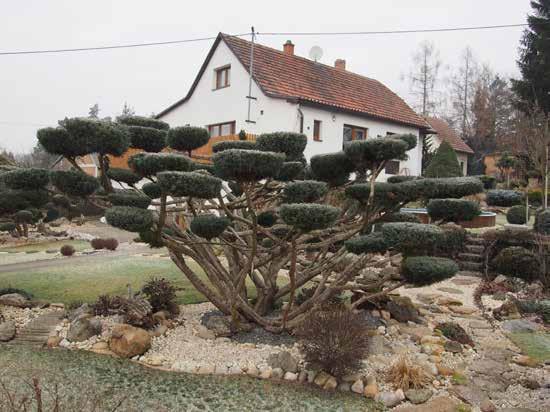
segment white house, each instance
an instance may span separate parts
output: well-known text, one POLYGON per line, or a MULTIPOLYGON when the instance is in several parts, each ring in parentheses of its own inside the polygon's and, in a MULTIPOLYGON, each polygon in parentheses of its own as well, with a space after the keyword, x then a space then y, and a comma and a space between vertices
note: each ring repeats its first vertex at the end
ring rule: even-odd
POLYGON ((469 147, 449 124, 444 119, 433 117, 427 117, 426 120, 433 130, 431 131, 437 133, 428 135, 433 150, 437 149, 442 142, 445 141, 450 144, 453 149, 454 149, 461 167, 463 175, 467 175, 468 155, 474 154, 474 151, 469 147))
POLYGON ((294 45, 288 40, 281 51, 255 43, 251 60, 252 43, 240 38, 219 33, 187 95, 156 116, 173 126, 191 125, 208 127, 212 136, 232 135, 242 130, 252 134, 280 131, 302 132, 309 138, 305 154, 308 159, 313 155, 341 150, 345 141, 395 134, 412 133, 418 137, 419 145, 409 152, 409 160, 390 162, 381 179, 393 174, 419 175, 421 171, 421 137, 429 131, 430 127, 423 118, 416 114, 402 99, 378 81, 347 71, 345 60, 337 60, 334 67, 294 55, 294 45), (252 59, 252 81, 250 85, 250 63, 252 59))

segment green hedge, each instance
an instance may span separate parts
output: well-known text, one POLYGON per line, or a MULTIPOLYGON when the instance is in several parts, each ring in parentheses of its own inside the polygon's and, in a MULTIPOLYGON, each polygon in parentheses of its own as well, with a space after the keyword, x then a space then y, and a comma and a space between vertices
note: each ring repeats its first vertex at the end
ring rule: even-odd
POLYGON ((326 182, 331 186, 338 186, 343 184, 348 181, 350 173, 354 171, 354 166, 344 152, 338 152, 326 154, 316 155, 311 158, 310 163, 311 171, 316 180, 320 180, 326 182))
POLYGON ((441 242, 443 238, 443 230, 437 226, 417 223, 401 222, 383 224, 382 231, 384 238, 388 245, 406 254, 415 255, 422 254, 433 250, 437 243, 441 242))
POLYGON ((534 229, 537 233, 546 235, 550 235, 550 209, 544 209, 537 212, 535 216, 534 229))
POLYGON ((493 270, 500 274, 521 278, 528 281, 536 280, 540 275, 540 265, 534 253, 527 249, 519 246, 513 246, 502 249, 499 253, 491 262, 491 266, 493 270))
POLYGON ((288 203, 311 203, 317 201, 328 192, 327 183, 310 180, 303 180, 305 181, 300 181, 288 183, 284 188, 282 194, 283 202, 288 203))
POLYGON ((513 224, 523 225, 527 222, 526 213, 526 207, 522 205, 518 205, 511 207, 507 212, 506 217, 508 223, 513 224))
POLYGON ((35 190, 44 188, 49 182, 49 173, 46 169, 30 168, 22 168, 6 172, 1 175, 1 180, 8 188, 16 190, 35 190))
POLYGON ((168 132, 167 140, 168 146, 176 150, 188 152, 199 148, 205 145, 209 142, 210 138, 208 130, 204 128, 187 126, 171 128, 168 132))
POLYGON ((399 184, 402 191, 410 194, 410 199, 419 199, 417 198, 432 199, 461 198, 466 196, 473 195, 483 192, 483 184, 478 178, 472 177, 453 177, 449 178, 427 178, 408 181, 400 183, 399 184))
POLYGON ((307 144, 307 137, 303 134, 287 132, 276 132, 272 133, 263 134, 257 137, 256 143, 258 150, 268 152, 285 153, 287 162, 288 161, 300 160, 307 144))
POLYGON ((150 229, 153 224, 153 219, 152 212, 149 210, 126 206, 114 206, 105 211, 105 218, 110 225, 131 232, 144 232, 150 229))
POLYGON ((222 186, 222 180, 204 173, 198 172, 165 172, 157 173, 158 183, 164 192, 170 195, 178 197, 185 196, 206 199, 216 198, 220 193, 222 186))
POLYGON ((215 174, 225 180, 231 180, 241 182, 247 182, 258 181, 267 178, 276 178, 282 167, 285 158, 283 154, 271 152, 265 152, 253 150, 232 149, 214 154, 212 159, 214 164, 215 174))
POLYGON ((281 206, 279 214, 285 223, 303 232, 308 232, 313 230, 324 229, 332 225, 338 217, 340 213, 340 209, 331 206, 325 205, 306 203, 299 204, 286 204, 281 206))
POLYGON ((241 140, 235 141, 222 141, 217 143, 212 146, 213 153, 216 153, 231 149, 254 150, 258 150, 255 142, 251 141, 241 140))
POLYGON ((401 183, 403 182, 417 180, 422 179, 422 177, 416 176, 395 175, 393 176, 388 177, 387 182, 392 184, 397 183, 401 183))
POLYGON ((131 206, 136 207, 142 209, 147 209, 151 203, 151 198, 145 195, 135 191, 131 190, 119 190, 121 191, 116 191, 108 195, 109 200, 113 205, 118 206, 131 206))
POLYGON ((129 126, 135 126, 151 128, 167 131, 169 128, 169 124, 163 121, 149 117, 139 116, 120 116, 115 120, 119 123, 129 126))
POLYGON ((294 180, 303 175, 304 168, 304 164, 300 162, 284 162, 279 173, 276 178, 277 180, 285 182, 294 180))
POLYGON ((225 217, 219 217, 215 215, 211 214, 205 214, 197 216, 193 219, 190 225, 190 230, 196 235, 205 239, 210 240, 217 237, 221 235, 230 224, 230 220, 225 217))
POLYGON ((436 245, 436 251, 439 255, 443 255, 451 257, 456 256, 465 249, 467 238, 467 231, 462 226, 452 223, 447 223, 439 226, 443 232, 443 237, 436 245))
POLYGON ((70 196, 82 197, 86 197, 94 193, 99 187, 99 183, 97 179, 82 172, 70 171, 53 171, 50 175, 51 182, 58 190, 70 196))
POLYGON ((162 171, 189 171, 193 170, 193 162, 186 156, 178 154, 152 153, 140 153, 130 157, 128 164, 137 174, 148 177, 153 176, 162 171))
POLYGON ((463 199, 431 199, 427 206, 427 212, 431 219, 436 221, 453 222, 470 221, 480 214, 481 210, 479 204, 476 202, 463 199))
POLYGON ((409 283, 418 287, 424 286, 439 282, 453 277, 459 270, 458 266, 453 260, 446 258, 427 256, 419 256, 415 257, 408 257, 403 261, 401 275, 409 283))
POLYGON ((130 135, 131 147, 144 150, 147 152, 161 152, 166 146, 167 131, 154 128, 139 126, 129 126, 128 128, 130 135))
POLYGON ((152 199, 157 199, 161 197, 162 193, 162 189, 160 185, 156 183, 150 182, 148 182, 143 185, 141 189, 145 195, 152 199))
POLYGON ((111 179, 120 182, 125 183, 129 185, 133 185, 137 183, 142 179, 139 175, 128 169, 118 168, 109 168, 107 172, 107 176, 111 179))
POLYGON ((489 206, 493 206, 508 207, 520 204, 523 201, 523 197, 522 193, 511 190, 491 190, 487 192, 486 201, 489 206))
POLYGON ((346 241, 345 244, 346 249, 351 253, 357 254, 357 255, 365 253, 381 253, 385 252, 389 248, 381 232, 376 232, 367 235, 355 237, 346 241))

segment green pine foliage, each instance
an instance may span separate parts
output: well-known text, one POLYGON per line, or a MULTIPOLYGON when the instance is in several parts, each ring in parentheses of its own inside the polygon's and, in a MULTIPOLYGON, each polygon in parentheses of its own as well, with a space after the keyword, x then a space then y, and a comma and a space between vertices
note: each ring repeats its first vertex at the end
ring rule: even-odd
POLYGON ((435 178, 458 177, 463 175, 456 153, 449 143, 444 141, 440 145, 435 154, 431 162, 426 169, 425 176, 435 178))
POLYGON ((58 190, 67 195, 78 197, 86 197, 94 193, 99 187, 99 181, 93 177, 77 171, 53 171, 50 175, 51 182, 58 190))
POLYGON ((327 183, 309 180, 302 181, 292 182, 286 185, 283 190, 283 202, 288 203, 311 203, 317 201, 327 193, 328 189, 326 184, 327 183))
POLYGON ((418 256, 414 257, 408 257, 403 261, 401 275, 407 282, 418 287, 424 286, 443 281, 452 277, 458 272, 459 268, 455 261, 448 258, 425 256, 418 256))
POLYGON ((194 234, 198 236, 209 240, 217 237, 221 235, 230 224, 230 220, 225 217, 219 217, 215 215, 211 214, 205 214, 197 216, 193 219, 190 225, 190 229, 194 234))
POLYGON ((212 159, 214 164, 215 174, 225 180, 231 180, 239 182, 253 182, 268 178, 276 178, 281 170, 285 157, 283 153, 266 152, 255 150, 229 149, 215 154, 212 159))
POLYGON ((279 212, 282 219, 285 223, 303 232, 308 232, 313 230, 324 229, 330 226, 336 219, 340 213, 340 209, 331 206, 318 204, 306 203, 301 203, 299 204, 286 204, 282 205, 279 212))

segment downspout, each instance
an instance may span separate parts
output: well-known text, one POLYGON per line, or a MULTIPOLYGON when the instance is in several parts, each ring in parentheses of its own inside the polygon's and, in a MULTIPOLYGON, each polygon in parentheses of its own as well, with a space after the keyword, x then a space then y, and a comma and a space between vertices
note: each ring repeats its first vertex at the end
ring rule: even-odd
POLYGON ((299 102, 297 105, 297 107, 298 115, 300 120, 299 125, 299 133, 303 133, 304 115, 301 109, 301 106, 299 102))

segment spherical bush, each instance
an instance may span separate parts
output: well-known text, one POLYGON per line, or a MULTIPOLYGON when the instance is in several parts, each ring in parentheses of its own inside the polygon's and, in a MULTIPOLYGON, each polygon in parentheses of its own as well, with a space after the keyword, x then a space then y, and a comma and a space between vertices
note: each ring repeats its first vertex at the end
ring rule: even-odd
POLYGON ((139 126, 129 126, 128 128, 130 135, 130 146, 134 148, 145 150, 147 152, 161 152, 166 146, 166 140, 167 132, 164 130, 160 130, 155 128, 139 126))
POLYGON ((70 196, 81 197, 86 197, 94 193, 99 187, 99 183, 97 179, 82 172, 70 171, 53 171, 50 175, 51 182, 60 191, 70 196))
POLYGON ((350 160, 344 152, 337 152, 326 154, 316 155, 311 158, 310 163, 311 170, 316 180, 320 180, 326 182, 331 186, 338 186, 343 184, 348 181, 350 173, 353 172, 354 168, 350 160))
POLYGON ((209 133, 207 129, 199 127, 184 126, 170 129, 168 132, 167 140, 168 146, 176 150, 181 151, 190 152, 207 144, 210 139, 209 133))
POLYGON ((420 254, 432 250, 436 244, 442 240, 443 236, 443 232, 438 226, 425 224, 401 222, 383 224, 382 231, 384 238, 388 245, 406 254, 420 254))
POLYGON ((45 190, 7 190, 5 191, 0 191, 0 214, 5 214, 14 213, 19 210, 31 207, 43 207, 49 200, 49 193, 45 190))
POLYGON ((439 254, 442 254, 450 257, 455 256, 462 251, 465 247, 467 239, 467 232, 462 226, 452 223, 447 223, 439 226, 443 232, 443 238, 437 243, 436 248, 439 254))
POLYGON ((257 215, 257 222, 260 226, 265 227, 269 227, 273 226, 276 222, 278 218, 277 214, 273 211, 263 211, 257 215))
POLYGON ((428 214, 432 220, 438 221, 453 222, 470 221, 480 214, 481 210, 479 204, 476 202, 463 199, 433 199, 428 202, 427 209, 428 214))
POLYGON ((523 199, 523 195, 519 192, 511 190, 491 190, 487 192, 486 199, 487 204, 490 206, 508 207, 520 204, 523 199))
POLYGON ((114 238, 106 238, 108 239, 104 239, 103 244, 105 249, 112 251, 115 251, 117 248, 119 244, 118 240, 114 238))
POLYGON ((401 190, 410 194, 410 199, 416 199, 420 198, 429 199, 462 198, 462 197, 477 194, 483 192, 483 184, 478 178, 472 177, 452 177, 450 178, 427 178, 408 181, 399 183, 401 190))
POLYGON ((90 241, 90 243, 91 245, 94 250, 100 250, 104 248, 105 246, 104 239, 102 238, 95 238, 90 241))
POLYGON ((241 140, 235 141, 223 141, 215 143, 212 147, 213 153, 223 152, 222 151, 234 149, 251 150, 258 150, 255 142, 251 141, 241 140))
POLYGON ((221 152, 215 154, 212 159, 215 167, 215 174, 225 180, 232 180, 240 182, 249 182, 258 181, 267 178, 276 178, 280 171, 284 160, 284 155, 279 153, 265 152, 253 150, 232 149, 221 152))
POLYGON ((402 264, 401 273, 402 277, 409 283, 418 287, 424 286, 439 282, 452 277, 457 273, 459 269, 457 264, 453 260, 446 258, 427 256, 419 256, 417 257, 409 257, 404 260, 402 264))
POLYGON ((169 128, 169 124, 163 121, 149 117, 137 116, 117 116, 117 122, 128 126, 135 126, 151 128, 167 131, 169 128))
POLYGON ((394 135, 390 136, 395 139, 399 139, 403 141, 407 144, 407 151, 414 149, 417 145, 418 140, 416 136, 414 134, 408 133, 410 134, 404 134, 394 135))
POLYGON ((145 195, 135 191, 129 190, 120 190, 109 194, 108 196, 109 200, 113 205, 118 206, 131 206, 136 207, 142 209, 147 209, 151 203, 151 198, 145 195))
POLYGON ((541 272, 539 263, 534 253, 527 249, 519 246, 511 246, 501 250, 497 256, 491 261, 491 266, 494 271, 501 274, 509 276, 521 278, 527 281, 537 280, 541 272))
POLYGON ((535 216, 534 228, 536 232, 542 234, 546 235, 550 235, 550 209, 544 209, 537 212, 535 216))
POLYGON ((264 134, 257 137, 256 143, 258 150, 269 152, 284 153, 287 161, 299 160, 303 153, 307 144, 307 138, 304 134, 287 132, 277 132, 264 134))
POLYGON ((163 191, 173 196, 186 196, 204 199, 216 198, 220 193, 222 185, 222 181, 215 177, 198 172, 161 172, 157 174, 158 182, 163 191))
POLYGON ((152 212, 149 210, 126 206, 113 206, 105 212, 105 218, 110 225, 131 232, 144 232, 151 228, 153 224, 153 219, 152 212))
POLYGON ((380 232, 376 232, 368 235, 360 236, 355 237, 348 240, 344 243, 347 250, 351 253, 359 255, 365 253, 381 253, 385 252, 389 248, 384 239, 384 238, 380 232))
POLYGON ((281 206, 279 214, 285 223, 303 232, 308 232, 313 230, 324 229, 333 224, 340 214, 340 209, 326 205, 307 203, 303 203, 299 204, 286 204, 281 206))
POLYGON ((311 203, 318 200, 328 192, 328 188, 326 184, 327 183, 310 180, 303 180, 305 181, 300 181, 289 183, 284 187, 282 195, 284 203, 311 203))
POLYGON ((153 176, 162 171, 189 171, 193 170, 193 162, 188 157, 179 154, 151 153, 140 153, 129 158, 128 165, 138 174, 142 176, 153 176))
POLYGON ((49 173, 46 169, 31 168, 25 169, 17 169, 1 174, 1 180, 8 188, 16 190, 36 190, 45 187, 49 182, 49 173))
POLYGON ((152 199, 157 199, 161 197, 162 195, 162 189, 159 184, 151 182, 147 182, 149 183, 144 184, 141 189, 145 195, 152 199))
POLYGON ((508 211, 506 215, 507 221, 508 223, 513 224, 523 225, 527 222, 526 215, 526 207, 522 205, 518 205, 511 207, 508 211))
POLYGON ((107 172, 107 176, 111 179, 120 182, 125 183, 129 185, 133 185, 137 183, 141 180, 141 176, 128 169, 116 168, 109 168, 107 172))
POLYGON ((74 247, 70 245, 62 245, 60 249, 60 253, 64 256, 68 257, 74 255, 74 254, 76 251, 74 247))
POLYGON ((284 182, 291 181, 297 178, 303 174, 304 169, 304 165, 300 162, 284 162, 278 175, 275 179, 284 182))
POLYGON ((196 235, 205 239, 209 240, 220 236, 230 224, 230 220, 225 217, 219 217, 215 215, 211 214, 206 214, 197 216, 193 219, 190 225, 190 230, 196 235))

